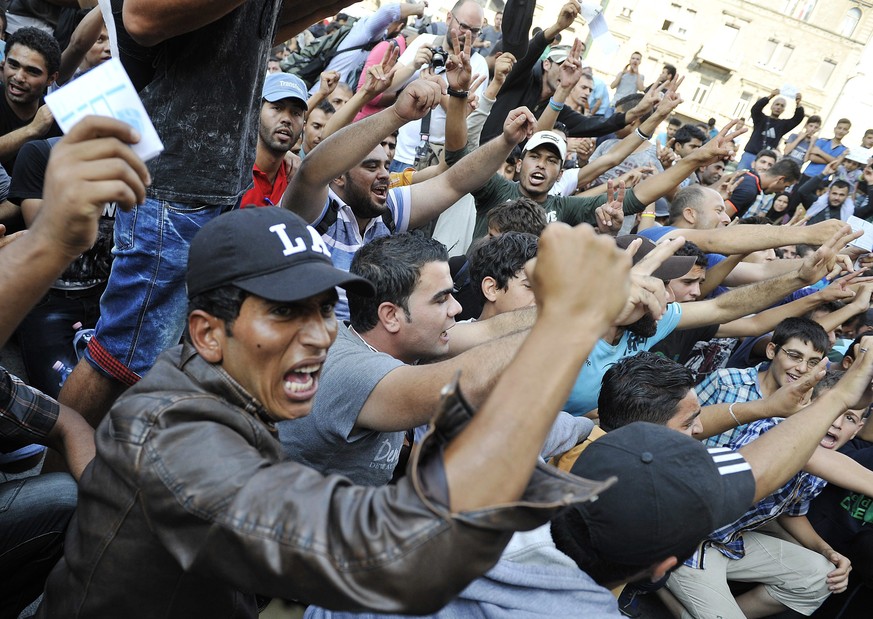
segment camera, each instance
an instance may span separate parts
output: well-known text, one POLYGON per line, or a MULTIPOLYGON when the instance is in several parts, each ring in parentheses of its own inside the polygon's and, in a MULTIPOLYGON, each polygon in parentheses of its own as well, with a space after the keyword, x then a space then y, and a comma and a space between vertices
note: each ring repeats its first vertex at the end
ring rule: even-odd
POLYGON ((432 56, 430 64, 434 74, 440 74, 446 71, 445 65, 448 58, 449 54, 443 47, 437 47, 432 50, 432 56))

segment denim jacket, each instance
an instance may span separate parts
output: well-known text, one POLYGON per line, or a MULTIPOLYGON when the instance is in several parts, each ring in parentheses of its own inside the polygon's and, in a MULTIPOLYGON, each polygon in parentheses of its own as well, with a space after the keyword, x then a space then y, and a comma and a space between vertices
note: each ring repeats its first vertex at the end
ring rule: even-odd
POLYGON ((78 509, 67 534, 65 556, 50 576, 39 617, 256 618, 256 595, 295 599, 338 610, 425 613, 435 611, 496 562, 514 530, 535 528, 568 504, 586 499, 610 484, 586 481, 543 466, 536 468, 524 497, 515 505, 459 514, 449 513, 442 460, 442 446, 464 426, 471 415, 461 397, 448 397, 434 426, 414 452, 407 476, 396 485, 378 488, 355 486, 341 476, 324 476, 303 465, 286 460, 264 408, 219 367, 206 362, 187 344, 162 353, 152 371, 118 401, 96 432, 97 456, 82 476, 78 509))

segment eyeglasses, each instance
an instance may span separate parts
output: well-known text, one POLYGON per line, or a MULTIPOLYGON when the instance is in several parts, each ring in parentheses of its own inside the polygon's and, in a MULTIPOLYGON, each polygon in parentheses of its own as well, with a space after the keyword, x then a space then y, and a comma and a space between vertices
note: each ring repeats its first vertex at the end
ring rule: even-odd
POLYGON ((821 362, 822 358, 815 358, 805 359, 801 352, 789 349, 780 348, 777 350, 783 352, 790 362, 795 366, 805 362, 808 370, 812 370, 821 362))
POLYGON ((481 28, 475 28, 466 24, 458 19, 452 10, 450 13, 455 21, 457 22, 461 30, 470 32, 473 36, 477 36, 481 32, 481 28))

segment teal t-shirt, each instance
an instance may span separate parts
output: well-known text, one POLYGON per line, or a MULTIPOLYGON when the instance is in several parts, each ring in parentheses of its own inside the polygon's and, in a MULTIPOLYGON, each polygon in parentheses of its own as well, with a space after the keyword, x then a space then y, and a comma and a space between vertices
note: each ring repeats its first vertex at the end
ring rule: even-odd
POLYGON ((623 333, 618 343, 614 346, 603 339, 599 339, 578 376, 564 410, 575 416, 581 416, 597 408, 603 375, 610 366, 623 358, 636 355, 639 351, 647 351, 675 330, 681 317, 681 305, 677 303, 670 303, 664 316, 658 321, 656 334, 649 338, 644 338, 627 331, 623 333))

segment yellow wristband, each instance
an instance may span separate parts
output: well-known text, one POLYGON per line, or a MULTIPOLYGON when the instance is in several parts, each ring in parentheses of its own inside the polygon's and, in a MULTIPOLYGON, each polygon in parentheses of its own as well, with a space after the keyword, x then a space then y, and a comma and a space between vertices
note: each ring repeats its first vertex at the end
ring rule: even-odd
POLYGON ((641 212, 641 217, 648 217, 655 218, 657 214, 653 213, 643 212, 642 214, 641 212))

